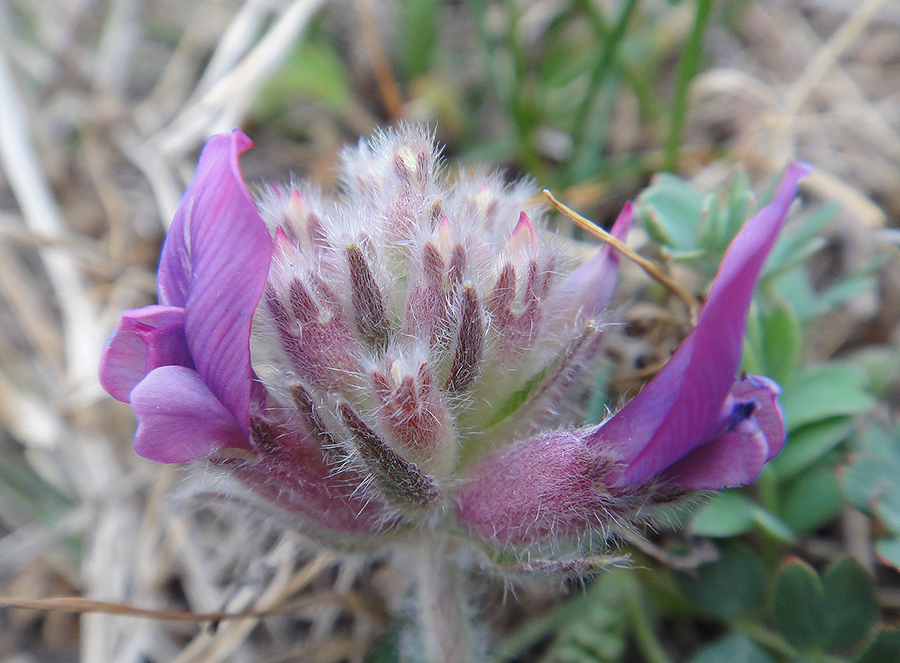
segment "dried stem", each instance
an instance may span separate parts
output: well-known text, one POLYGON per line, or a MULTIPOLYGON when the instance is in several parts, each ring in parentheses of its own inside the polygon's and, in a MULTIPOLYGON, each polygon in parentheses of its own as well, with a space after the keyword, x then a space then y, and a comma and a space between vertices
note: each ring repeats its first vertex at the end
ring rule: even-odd
POLYGON ((696 324, 699 308, 699 304, 694 296, 667 276, 655 265, 650 261, 637 254, 624 243, 591 221, 582 216, 559 201, 548 189, 544 189, 543 193, 559 212, 571 220, 579 227, 595 236, 602 241, 607 243, 640 266, 648 275, 668 289, 685 303, 688 308, 692 325, 696 324))

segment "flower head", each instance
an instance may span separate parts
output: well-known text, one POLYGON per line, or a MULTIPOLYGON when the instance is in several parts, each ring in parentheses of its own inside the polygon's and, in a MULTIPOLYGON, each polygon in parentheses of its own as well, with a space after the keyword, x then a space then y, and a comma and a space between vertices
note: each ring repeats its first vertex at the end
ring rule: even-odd
MULTIPOLYGON (((638 518, 647 506, 669 501, 685 493, 751 482, 785 440, 775 384, 754 375, 735 380, 750 296, 805 169, 797 164, 788 170, 773 202, 748 223, 729 249, 695 330, 656 378, 620 412, 600 426, 578 428, 577 394, 598 367, 603 315, 612 293, 618 259, 608 246, 579 266, 566 256, 555 236, 545 229, 529 183, 506 184, 498 175, 471 174, 448 184, 429 134, 408 125, 343 153, 343 194, 337 201, 308 186, 274 187, 256 203, 241 179, 237 156, 251 144, 240 131, 210 139, 164 244, 158 277, 159 305, 126 312, 106 348, 100 370, 101 383, 114 397, 131 403, 139 421, 134 443, 139 454, 164 463, 203 458, 228 470, 261 499, 294 517, 299 527, 334 542, 428 525, 493 546, 545 545, 599 531, 638 518)), ((612 229, 622 239, 633 221, 628 204, 612 229)))

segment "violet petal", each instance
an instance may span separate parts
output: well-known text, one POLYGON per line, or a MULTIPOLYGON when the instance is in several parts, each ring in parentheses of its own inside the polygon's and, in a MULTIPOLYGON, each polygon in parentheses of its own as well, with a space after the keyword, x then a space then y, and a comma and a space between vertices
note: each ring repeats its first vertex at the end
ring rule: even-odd
POLYGON ((139 421, 134 440, 134 448, 138 454, 150 460, 166 463, 182 463, 209 455, 212 451, 223 448, 251 449, 246 435, 230 413, 207 387, 196 371, 180 366, 163 366, 153 370, 131 391, 131 404, 139 421))
POLYGON ((713 440, 693 450, 661 473, 661 479, 682 487, 698 490, 717 490, 727 487, 749 484, 758 477, 767 458, 769 447, 766 437, 753 420, 748 420, 736 429, 725 432, 713 440))
POLYGON ((100 383, 110 395, 123 402, 129 402, 130 392, 149 372, 158 367, 168 365, 177 365, 193 368, 184 332, 184 310, 179 307, 154 305, 124 312, 116 329, 107 341, 102 354, 99 372, 100 383))
POLYGON ((699 490, 716 490, 726 487, 749 484, 756 479, 766 462, 775 456, 781 448, 785 439, 785 427, 783 413, 777 399, 781 389, 771 379, 758 376, 746 375, 734 382, 720 414, 717 435, 711 441, 699 446, 662 472, 660 478, 677 486, 699 490))
POLYGON ((253 144, 244 134, 236 130, 229 135, 216 135, 209 140, 201 155, 196 175, 182 200, 163 248, 159 267, 158 286, 161 303, 184 306, 186 313, 186 336, 197 371, 210 390, 234 417, 245 434, 249 434, 249 403, 252 375, 249 346, 251 319, 266 281, 271 253, 271 238, 241 177, 237 156, 253 144))
MULTIPOLYGON (((580 311, 590 318, 600 315, 611 301, 617 279, 617 270, 621 254, 607 243, 592 257, 569 274, 563 283, 557 297, 569 309, 580 311)), ((611 235, 623 242, 627 236, 633 222, 633 206, 629 201, 623 208, 610 231, 611 235)))
POLYGON ((637 483, 656 474, 714 436, 719 412, 733 382, 739 363, 748 309, 757 278, 780 230, 795 195, 799 180, 809 173, 808 165, 792 162, 783 177, 773 201, 748 222, 731 244, 724 258, 696 327, 662 370, 644 389, 617 414, 591 435, 592 443, 600 447, 613 445, 621 448, 629 465, 617 483, 620 487, 637 483))
POLYGON ((746 375, 733 384, 730 393, 733 398, 740 400, 748 400, 753 399, 758 405, 757 410, 753 413, 753 417, 760 429, 767 439, 768 447, 767 461, 775 457, 780 451, 786 439, 786 428, 783 411, 778 400, 781 390, 779 386, 772 380, 766 377, 753 375, 746 375))

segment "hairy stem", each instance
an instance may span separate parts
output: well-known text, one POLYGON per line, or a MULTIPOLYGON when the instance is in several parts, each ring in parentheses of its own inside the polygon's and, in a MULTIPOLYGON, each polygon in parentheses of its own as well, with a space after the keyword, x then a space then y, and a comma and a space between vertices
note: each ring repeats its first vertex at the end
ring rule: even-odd
POLYGON ((463 573, 451 555, 451 543, 444 537, 430 533, 421 539, 419 546, 413 551, 412 570, 415 575, 416 591, 415 617, 418 623, 418 636, 412 644, 417 651, 407 652, 408 660, 426 663, 476 663, 479 659, 475 650, 475 639, 463 586, 463 573))

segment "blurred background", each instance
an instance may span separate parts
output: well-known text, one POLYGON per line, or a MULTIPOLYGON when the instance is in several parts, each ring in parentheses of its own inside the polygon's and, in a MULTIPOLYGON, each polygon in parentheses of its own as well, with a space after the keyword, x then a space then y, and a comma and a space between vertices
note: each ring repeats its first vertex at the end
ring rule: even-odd
MULTIPOLYGON (((805 203, 773 258, 751 321, 744 366, 780 380, 791 435, 787 449, 752 488, 723 493, 682 519, 684 532, 652 532, 631 547, 632 568, 606 572, 589 584, 557 578, 511 582, 475 574, 472 591, 491 630, 495 662, 900 661, 900 422, 900 259, 900 4, 895 0, 244 0, 0 0, 0 596, 21 600, 84 596, 139 608, 190 611, 277 610, 278 615, 208 623, 182 615, 130 617, 0 608, 0 662, 396 661, 396 625, 404 610, 405 579, 384 551, 338 556, 224 505, 210 505, 179 468, 145 462, 132 452, 133 414, 102 391, 95 377, 100 351, 122 310, 155 302, 155 267, 162 239, 206 137, 239 125, 257 144, 241 161, 251 185, 303 177, 330 188, 339 149, 392 122, 421 121, 434 128, 451 170, 483 163, 517 177, 530 175, 568 205, 605 226, 628 199, 637 199, 641 227, 628 242, 698 294, 707 286, 728 239, 702 228, 703 218, 742 222, 790 158, 805 159, 816 168, 801 190, 805 203)), ((664 362, 688 330, 684 308, 631 266, 624 266, 608 363, 592 398, 598 413, 633 392, 664 362)), ((564 220, 560 231, 583 240, 564 220)))

